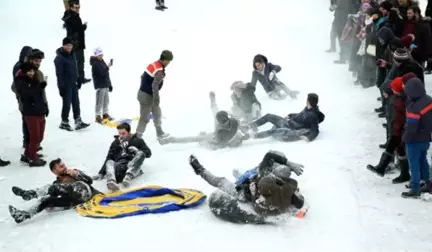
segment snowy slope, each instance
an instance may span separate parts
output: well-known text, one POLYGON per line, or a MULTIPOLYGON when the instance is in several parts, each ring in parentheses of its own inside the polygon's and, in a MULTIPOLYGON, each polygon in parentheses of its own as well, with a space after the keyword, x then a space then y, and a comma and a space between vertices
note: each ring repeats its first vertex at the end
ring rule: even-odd
MULTIPOLYGON (((366 171, 365 164, 377 162, 381 152, 376 146, 384 140, 384 130, 375 113, 377 90, 354 87, 345 66, 336 66, 331 63, 337 56, 325 54, 332 15, 327 10, 328 1, 258 0, 235 0, 201 1, 197 0, 167 1, 168 10, 163 13, 154 11, 153 1, 127 0, 123 1, 103 0, 82 1, 82 19, 88 22, 86 54, 88 58, 93 48, 101 45, 108 58, 116 58, 111 72, 114 90, 111 96, 111 113, 116 118, 137 116, 139 111, 136 95, 140 76, 147 64, 157 58, 162 49, 171 49, 175 58, 167 70, 167 76, 161 99, 164 116, 164 129, 171 134, 185 136, 213 128, 208 98, 208 91, 215 90, 222 108, 229 108, 229 85, 236 80, 250 80, 253 56, 258 53, 265 54, 273 62, 282 66, 283 70, 279 76, 286 84, 301 91, 298 101, 270 101, 259 87, 258 94, 265 111, 283 115, 303 109, 308 91, 320 94, 320 108, 326 115, 319 138, 313 142, 280 143, 269 140, 248 142, 237 150, 206 151, 194 144, 161 146, 156 143, 153 125, 149 125, 145 138, 155 154, 144 165, 145 174, 132 185, 158 184, 170 187, 187 187, 199 189, 210 195, 213 189, 193 173, 186 160, 192 152, 214 173, 230 177, 232 168, 249 168, 257 164, 268 149, 284 151, 290 160, 304 164, 306 169, 302 177, 298 178, 302 191, 312 207, 305 219, 285 219, 277 227, 235 225, 219 221, 211 214, 206 205, 196 209, 159 215, 150 215, 114 220, 98 220, 82 217, 73 211, 51 214, 43 213, 27 223, 16 225, 9 217, 7 205, 11 204, 23 209, 29 205, 12 194, 9 188, 14 185, 28 188, 49 183, 54 179, 48 168, 29 168, 20 165, 18 161, 21 150, 21 121, 14 95, 10 92, 11 69, 22 46, 27 44, 45 51, 46 57, 41 68, 49 78, 48 93, 51 113, 47 121, 46 137, 43 143, 47 159, 60 157, 71 167, 79 168, 89 173, 96 173, 101 166, 115 130, 96 125, 83 132, 66 132, 58 130, 61 102, 56 85, 53 61, 55 52, 65 34, 60 21, 63 9, 61 1, 4 0, 0 9, 0 32, 9 36, 2 36, 0 69, 1 91, 1 158, 13 160, 13 165, 0 169, 0 219, 0 251, 97 251, 136 250, 219 251, 224 250, 260 251, 264 250, 319 251, 431 251, 432 204, 419 201, 402 199, 403 185, 393 186, 390 178, 381 179, 366 171)), ((82 118, 93 122, 95 93, 91 83, 80 90, 82 118)), ((98 188, 105 189, 105 185, 101 182, 96 184, 98 188)), ((87 77, 91 76, 87 62, 87 77)))

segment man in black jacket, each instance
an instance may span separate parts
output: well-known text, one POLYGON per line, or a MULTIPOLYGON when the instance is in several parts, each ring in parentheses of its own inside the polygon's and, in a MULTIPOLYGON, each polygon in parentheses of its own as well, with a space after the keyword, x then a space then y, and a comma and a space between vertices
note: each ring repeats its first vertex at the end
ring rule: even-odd
POLYGON ((40 198, 40 202, 27 211, 19 210, 13 206, 9 206, 9 211, 16 223, 20 223, 47 209, 55 208, 65 210, 69 209, 77 205, 85 202, 91 199, 95 195, 101 193, 90 185, 94 182, 91 178, 81 171, 67 168, 60 158, 57 159, 52 160, 49 165, 50 169, 56 177, 56 180, 51 184, 38 188, 30 190, 25 190, 19 187, 13 186, 11 191, 16 195, 22 197, 24 201, 40 198))
POLYGON ((141 166, 146 158, 150 158, 152 154, 151 151, 142 138, 130 133, 131 129, 129 123, 123 123, 117 126, 118 134, 110 146, 105 163, 97 175, 92 178, 96 180, 99 180, 106 176, 108 189, 112 191, 119 191, 118 183, 122 182, 123 186, 128 187, 132 179, 133 179, 142 174, 141 166))
POLYGON ((78 80, 79 85, 87 83, 91 81, 91 79, 85 79, 84 65, 85 61, 84 54, 84 50, 86 49, 85 40, 85 31, 87 28, 87 22, 83 23, 81 19, 79 14, 80 6, 77 1, 71 1, 70 4, 70 9, 63 19, 65 21, 67 33, 67 37, 71 38, 74 42, 74 51, 77 63, 79 77, 78 80))

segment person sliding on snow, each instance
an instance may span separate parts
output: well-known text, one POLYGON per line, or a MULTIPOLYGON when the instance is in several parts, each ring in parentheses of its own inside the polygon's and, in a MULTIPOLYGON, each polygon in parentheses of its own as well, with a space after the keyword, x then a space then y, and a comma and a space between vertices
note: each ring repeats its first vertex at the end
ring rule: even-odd
POLYGON ((153 122, 156 129, 157 138, 163 138, 169 136, 169 134, 165 134, 162 128, 162 124, 161 120, 162 114, 160 106, 160 89, 163 87, 165 75, 165 69, 173 59, 173 55, 171 51, 165 49, 161 54, 159 60, 148 65, 141 77, 141 83, 137 98, 140 104, 140 117, 136 131, 137 137, 142 137, 150 118, 149 116, 151 112, 153 116, 153 122))
POLYGON ((241 176, 238 170, 234 170, 237 181, 234 183, 224 177, 217 177, 203 167, 196 157, 191 155, 188 161, 196 174, 200 176, 211 185, 222 191, 224 193, 212 194, 209 205, 213 212, 217 214, 220 218, 233 222, 241 222, 264 223, 263 217, 274 214, 279 214, 285 212, 292 206, 298 209, 302 208, 304 204, 304 197, 299 193, 297 181, 291 178, 291 170, 299 176, 303 173, 303 166, 299 164, 291 162, 281 152, 269 151, 265 155, 259 165, 254 170, 253 174, 249 170, 245 175, 241 176), (253 205, 256 214, 247 213, 238 206, 237 202, 250 203, 253 205))
POLYGON ((143 139, 130 133, 131 129, 130 125, 127 123, 123 123, 117 126, 118 134, 110 146, 105 162, 98 174, 92 178, 98 181, 106 176, 108 189, 112 191, 118 191, 119 187, 117 183, 121 183, 127 188, 130 184, 131 180, 142 174, 143 174, 141 167, 145 159, 151 157, 152 153, 151 151, 143 139))
MULTIPOLYGON (((405 114, 406 113, 404 92, 403 87, 404 83, 410 79, 416 77, 411 72, 401 77, 395 78, 391 83, 391 90, 394 94, 393 99, 389 100, 391 106, 388 110, 388 120, 389 138, 387 146, 386 144, 386 149, 382 154, 379 163, 375 166, 368 164, 366 168, 382 177, 384 176, 388 166, 393 160, 394 152, 397 151, 401 173, 397 178, 393 179, 394 184, 402 183, 410 181, 409 166, 405 149, 405 144, 402 140, 402 136, 404 133, 404 128, 406 119, 405 114)), ((385 87, 383 87, 384 92, 387 87, 385 87)))
POLYGON ((159 144, 164 145, 170 143, 190 143, 197 142, 202 145, 214 150, 229 147, 233 148, 238 147, 242 144, 244 140, 248 139, 248 135, 241 131, 240 124, 238 120, 232 117, 225 111, 218 111, 215 116, 215 131, 211 133, 207 133, 203 132, 197 136, 189 137, 174 137, 170 136, 163 139, 159 139, 159 144))
POLYGON ((264 55, 259 54, 254 57, 253 62, 253 66, 254 70, 252 76, 251 85, 255 88, 257 81, 259 81, 270 98, 277 100, 281 100, 285 99, 287 95, 295 100, 299 92, 291 90, 283 83, 277 78, 276 73, 281 72, 281 66, 271 64, 264 55))
MULTIPOLYGON (((245 83, 241 81, 235 81, 231 86, 232 93, 231 98, 233 105, 231 108, 232 115, 242 123, 249 123, 253 120, 261 117, 261 105, 255 95, 255 87, 249 83, 245 83)), ((215 92, 210 92, 211 108, 215 115, 219 110, 216 100, 215 92)))
POLYGON ((46 209, 55 208, 66 210, 89 200, 95 195, 101 193, 90 185, 94 182, 91 178, 81 171, 67 168, 60 158, 52 160, 49 165, 50 169, 57 177, 53 183, 40 188, 29 190, 25 190, 15 186, 12 187, 12 192, 26 201, 38 198, 41 200, 27 211, 19 210, 13 206, 9 206, 9 211, 16 223, 20 223, 31 218, 46 209))
POLYGON ((169 8, 165 6, 164 1, 165 0, 156 0, 156 5, 155 9, 157 10, 161 10, 162 11, 166 9, 167 9, 169 8))
POLYGON ((302 139, 308 141, 312 141, 319 135, 319 124, 323 121, 325 117, 318 107, 318 102, 319 98, 317 94, 313 93, 308 94, 306 109, 305 107, 299 114, 293 113, 284 118, 273 114, 267 114, 250 124, 249 127, 255 131, 259 127, 269 122, 274 125, 272 129, 256 133, 252 136, 255 138, 265 138, 271 136, 280 141, 296 141, 302 139))

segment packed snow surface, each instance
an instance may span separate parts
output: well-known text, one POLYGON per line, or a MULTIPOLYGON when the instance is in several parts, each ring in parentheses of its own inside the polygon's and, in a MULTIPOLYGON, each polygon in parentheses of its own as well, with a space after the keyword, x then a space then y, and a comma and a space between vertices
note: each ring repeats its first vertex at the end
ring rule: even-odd
MULTIPOLYGON (((246 142, 241 148, 210 151, 193 144, 160 146, 157 142, 153 125, 149 124, 144 138, 153 151, 152 159, 146 160, 143 168, 145 175, 132 182, 132 186, 157 184, 173 188, 180 187, 199 189, 209 195, 214 189, 193 173, 187 162, 189 154, 195 154, 206 168, 219 175, 232 179, 232 168, 249 169, 257 164, 269 149, 283 151, 290 160, 303 164, 306 172, 298 179, 300 188, 311 207, 305 219, 283 218, 277 226, 236 225, 220 221, 212 215, 206 204, 196 209, 157 215, 147 215, 113 220, 84 218, 73 211, 42 214, 18 226, 9 216, 7 206, 11 204, 23 210, 31 204, 13 195, 10 188, 14 185, 29 188, 51 183, 54 179, 48 168, 29 168, 19 164, 21 149, 21 118, 14 95, 10 90, 12 65, 17 61, 21 47, 27 45, 44 50, 46 57, 40 69, 49 77, 47 90, 50 109, 43 146, 47 161, 61 156, 69 167, 75 167, 93 175, 100 169, 116 130, 95 124, 81 132, 67 132, 59 130, 61 102, 57 89, 53 60, 65 34, 62 28, 63 2, 58 0, 4 0, 0 9, 1 55, 0 67, 1 93, 0 156, 14 163, 0 170, 0 251, 16 252, 27 251, 171 251, 362 251, 432 251, 432 204, 418 200, 402 199, 399 194, 406 189, 403 185, 391 185, 392 174, 383 179, 365 170, 366 164, 378 162, 381 152, 377 145, 385 140, 385 132, 373 109, 378 106, 376 88, 363 89, 352 84, 352 79, 345 66, 332 65, 337 56, 323 53, 327 46, 333 14, 328 11, 328 1, 258 0, 225 0, 203 1, 197 0, 165 1, 169 9, 164 12, 154 11, 154 1, 127 0, 123 1, 103 0, 81 1, 81 18, 89 23, 86 35, 86 75, 92 77, 88 61, 93 49, 100 46, 104 50, 106 59, 115 58, 111 74, 114 90, 110 95, 110 113, 118 119, 138 116, 139 108, 136 97, 141 75, 148 64, 157 59, 162 50, 169 49, 174 53, 174 60, 168 67, 164 86, 161 92, 161 104, 165 118, 163 122, 164 130, 175 136, 195 135, 202 130, 210 131, 213 125, 208 96, 209 91, 215 91, 221 108, 230 109, 229 86, 236 80, 250 81, 253 55, 260 53, 266 55, 271 62, 282 66, 282 72, 277 76, 290 87, 301 91, 298 100, 270 101, 259 85, 257 95, 263 106, 264 113, 286 114, 299 111, 304 107, 307 93, 314 92, 320 95, 320 109, 327 115, 320 127, 321 133, 315 142, 278 143, 270 139, 246 142)), ((87 122, 94 122, 95 90, 90 82, 80 89, 82 119, 87 122)), ((96 188, 106 190, 104 182, 95 182, 96 188)))

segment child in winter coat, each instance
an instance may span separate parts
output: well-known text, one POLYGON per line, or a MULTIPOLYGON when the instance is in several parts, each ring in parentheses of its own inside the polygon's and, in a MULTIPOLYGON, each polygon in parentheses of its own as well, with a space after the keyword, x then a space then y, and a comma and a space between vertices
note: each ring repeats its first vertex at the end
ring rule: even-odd
POLYGON ((98 123, 102 123, 104 121, 110 121, 114 119, 109 115, 108 111, 109 101, 109 92, 112 92, 113 88, 110 79, 109 70, 112 65, 112 61, 107 65, 103 58, 103 52, 100 48, 96 48, 93 55, 90 59, 90 63, 92 67, 92 74, 94 86, 96 90, 96 104, 95 109, 96 117, 95 121, 98 123))
POLYGON ((426 93, 424 83, 418 78, 413 78, 404 83, 404 87, 406 98, 406 121, 405 130, 403 136, 403 141, 405 142, 412 179, 411 180, 411 187, 410 191, 401 193, 403 198, 416 198, 420 196, 420 181, 422 177, 426 181, 430 189, 432 184, 429 180, 429 169, 430 167, 427 158, 427 152, 430 146, 432 129, 432 100, 426 93))
POLYGON ((272 63, 268 62, 267 58, 263 55, 258 54, 254 58, 253 62, 253 66, 254 70, 252 75, 251 86, 255 87, 258 80, 263 87, 265 91, 272 99, 279 100, 285 99, 287 95, 294 99, 296 99, 299 92, 290 89, 283 83, 277 78, 276 73, 281 72, 281 67, 277 65, 273 65, 272 63))

